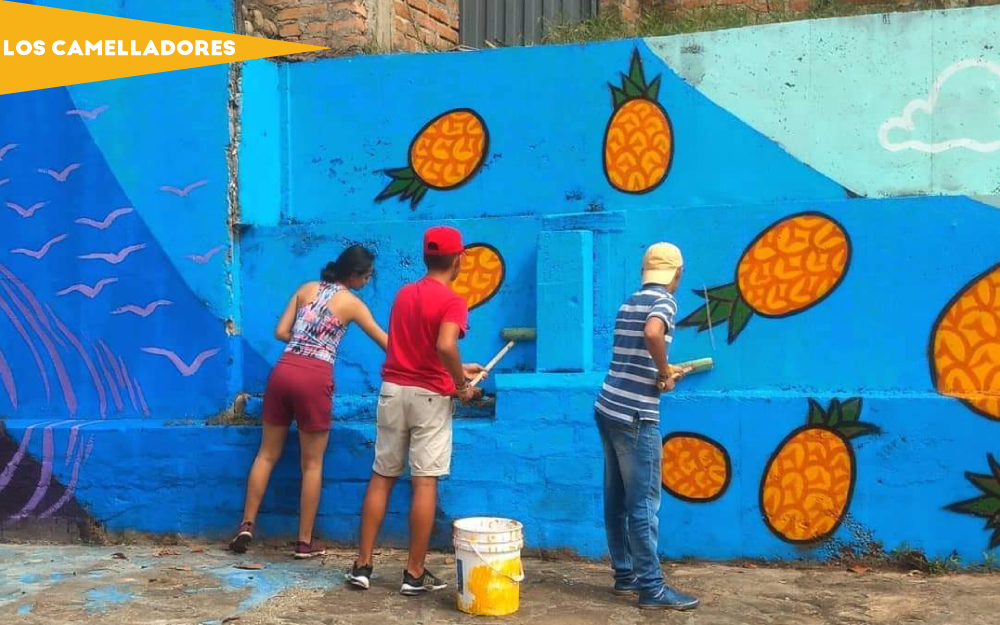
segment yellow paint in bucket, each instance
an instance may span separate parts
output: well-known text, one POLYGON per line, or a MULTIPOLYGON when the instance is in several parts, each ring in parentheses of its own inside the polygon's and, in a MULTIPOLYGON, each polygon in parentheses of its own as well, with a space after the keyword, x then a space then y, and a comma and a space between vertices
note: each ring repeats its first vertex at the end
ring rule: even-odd
POLYGON ((520 554, 523 543, 522 525, 514 520, 489 517, 478 517, 456 520, 453 529, 458 582, 457 603, 460 610, 469 614, 500 616, 515 613, 519 606, 519 584, 524 578, 520 554))

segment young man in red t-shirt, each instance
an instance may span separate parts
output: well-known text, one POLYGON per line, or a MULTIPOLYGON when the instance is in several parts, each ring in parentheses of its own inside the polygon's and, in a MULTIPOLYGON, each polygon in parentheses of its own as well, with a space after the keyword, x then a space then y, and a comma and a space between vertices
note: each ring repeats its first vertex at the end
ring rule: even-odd
POLYGON ((484 369, 478 364, 462 364, 457 342, 467 330, 468 309, 464 300, 452 291, 449 285, 457 277, 464 248, 460 232, 450 227, 433 227, 426 232, 424 238, 424 257, 427 273, 422 279, 404 286, 397 295, 390 316, 386 357, 382 372, 383 382, 378 401, 375 462, 362 507, 359 554, 348 576, 351 584, 364 589, 369 588, 372 571, 372 555, 391 489, 404 470, 404 462, 408 454, 412 489, 409 554, 401 589, 403 595, 416 595, 446 587, 444 583, 423 567, 434 522, 438 478, 449 474, 452 449, 452 428, 453 396, 465 404, 480 395, 481 391, 469 385, 467 381, 484 369))

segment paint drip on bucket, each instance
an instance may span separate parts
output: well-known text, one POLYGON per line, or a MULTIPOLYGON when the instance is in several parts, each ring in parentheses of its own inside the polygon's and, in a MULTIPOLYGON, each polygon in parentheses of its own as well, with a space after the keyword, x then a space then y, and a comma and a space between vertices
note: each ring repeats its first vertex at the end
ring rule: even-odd
POLYGON ((519 583, 525 579, 519 551, 523 546, 523 527, 521 523, 508 519, 489 517, 476 517, 456 520, 453 528, 458 584, 457 603, 460 610, 469 614, 500 616, 515 613, 519 606, 519 583))

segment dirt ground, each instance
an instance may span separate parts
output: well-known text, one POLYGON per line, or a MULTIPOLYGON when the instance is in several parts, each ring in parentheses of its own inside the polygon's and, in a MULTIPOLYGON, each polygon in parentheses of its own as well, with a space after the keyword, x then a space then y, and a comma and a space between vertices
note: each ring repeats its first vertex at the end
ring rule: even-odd
POLYGON ((419 625, 496 622, 552 625, 667 622, 681 624, 738 625, 996 625, 1000 616, 999 576, 987 574, 928 575, 916 572, 849 571, 832 567, 778 568, 737 565, 672 563, 664 566, 669 583, 700 596, 702 607, 690 613, 639 612, 632 600, 611 595, 609 570, 599 563, 525 558, 526 581, 521 584, 520 610, 510 617, 471 617, 455 610, 455 565, 448 554, 432 554, 427 565, 451 586, 431 596, 408 598, 398 594, 404 553, 387 550, 379 556, 371 591, 356 591, 344 583, 344 570, 350 562, 350 551, 334 550, 326 557, 307 561, 292 560, 285 548, 260 547, 238 558, 214 544, 166 546, 147 545, 98 547, 27 544, 0 544, 0 624, 63 625, 68 623, 148 625, 261 625, 265 624, 314 625, 419 625))

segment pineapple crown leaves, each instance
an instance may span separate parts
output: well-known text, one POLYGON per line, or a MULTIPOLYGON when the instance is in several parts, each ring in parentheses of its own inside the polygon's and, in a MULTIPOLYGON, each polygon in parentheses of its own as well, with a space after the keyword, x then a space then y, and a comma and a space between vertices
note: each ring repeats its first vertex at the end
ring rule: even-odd
POLYGON ((701 332, 713 326, 720 325, 724 322, 728 324, 727 343, 732 344, 748 323, 753 316, 754 310, 744 301, 735 283, 704 290, 693 290, 695 294, 702 298, 707 298, 708 302, 700 306, 676 325, 683 327, 696 327, 701 332))
POLYGON ((965 477, 984 494, 977 497, 961 501, 948 505, 945 509, 954 512, 987 519, 985 528, 993 530, 988 548, 993 549, 1000 545, 1000 465, 992 454, 987 454, 987 460, 990 470, 990 474, 981 474, 970 472, 965 472, 965 477))
POLYGON ((852 398, 842 402, 835 397, 825 410, 815 399, 809 399, 809 406, 807 424, 813 426, 825 426, 837 432, 847 440, 870 434, 877 434, 881 432, 880 428, 873 424, 859 421, 862 405, 862 398, 852 398))
POLYGON ((424 182, 418 177, 411 167, 384 169, 385 174, 389 176, 392 180, 375 199, 375 202, 380 202, 394 196, 399 196, 400 202, 410 199, 411 209, 415 210, 417 205, 427 192, 428 188, 424 182))
POLYGON ((611 90, 613 102, 613 109, 616 110, 629 101, 638 98, 642 98, 657 101, 662 75, 657 76, 647 84, 638 49, 637 47, 632 53, 628 74, 621 74, 622 83, 620 88, 608 83, 611 90))

